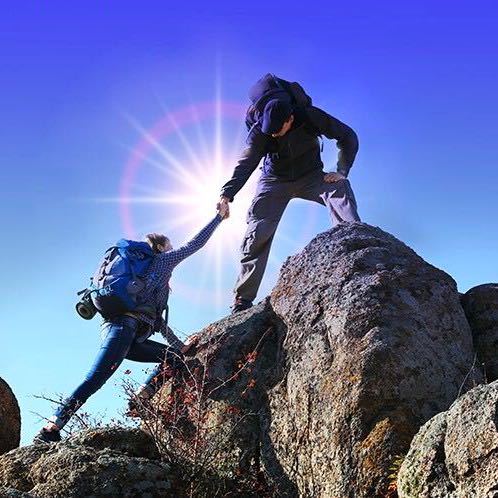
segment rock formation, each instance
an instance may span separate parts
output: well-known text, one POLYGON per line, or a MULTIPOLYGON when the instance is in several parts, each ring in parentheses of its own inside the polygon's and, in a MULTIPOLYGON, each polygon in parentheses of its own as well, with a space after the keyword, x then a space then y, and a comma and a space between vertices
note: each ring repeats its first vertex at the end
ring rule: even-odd
POLYGON ((466 315, 473 333, 474 345, 479 361, 483 367, 486 380, 490 382, 498 379, 498 284, 484 284, 473 288, 463 295, 461 300, 466 315))
POLYGON ((400 498, 490 498, 498 496, 498 431, 497 426, 498 380, 490 384, 478 386, 457 400, 448 411, 438 414, 423 426, 412 442, 410 450, 401 467, 398 479, 398 489, 400 498))
MULTIPOLYGON (((169 491, 172 487, 171 470, 169 465, 160 461, 158 452, 151 437, 137 429, 109 429, 105 430, 91 430, 79 433, 57 444, 40 444, 23 447, 0 456, 0 484, 39 498, 51 497, 77 498, 94 496, 125 497, 156 497, 179 496, 169 491)), ((7 496, 25 496, 12 494, 12 489, 3 493, 7 496)))
POLYGON ((252 458, 257 458, 259 449, 266 470, 278 488, 289 496, 372 497, 387 492, 389 469, 397 455, 405 454, 412 438, 422 424, 435 414, 448 408, 458 395, 481 380, 480 372, 472 368, 474 355, 470 329, 460 304, 455 282, 450 276, 428 264, 406 245, 378 228, 356 223, 337 227, 316 237, 301 253, 287 260, 269 300, 252 309, 211 325, 199 334, 197 360, 207 365, 210 397, 237 407, 245 415, 246 430, 238 430, 242 466, 250 459, 248 448, 253 448, 252 458), (234 372, 254 352, 253 361, 233 378, 234 372))
MULTIPOLYGON (((494 460, 492 416, 493 394, 484 387, 472 391, 446 411, 459 396, 483 381, 473 347, 472 334, 453 279, 418 256, 413 250, 381 229, 360 223, 342 224, 316 237, 302 252, 288 259, 270 296, 249 310, 225 318, 200 331, 181 380, 161 390, 142 428, 156 438, 155 442, 141 431, 120 430, 86 431, 55 445, 31 446, 14 450, 0 457, 0 484, 6 493, 23 492, 38 496, 180 496, 189 485, 188 476, 211 478, 232 491, 229 496, 369 498, 393 494, 392 465, 408 451, 413 437, 424 423, 431 419, 418 436, 405 463, 401 482, 409 496, 454 496, 450 495, 417 495, 413 483, 429 481, 430 475, 437 475, 430 488, 451 491, 482 462, 482 482, 491 483, 485 473, 494 460), (482 436, 475 447, 466 431, 473 423, 482 436), (460 456, 449 464, 448 441, 460 449, 460 456), (459 429, 449 431, 451 415, 458 406, 459 429), (467 419, 466 408, 477 417, 479 408, 486 415, 481 422, 467 419), (235 494, 233 484, 241 488, 243 480, 251 486, 235 494), (258 476, 253 484, 246 480, 249 474, 258 476)), ((199 496, 213 496, 208 485, 197 485, 199 496)), ((471 323, 472 305, 465 306, 471 323)))
POLYGON ((19 406, 15 397, 8 384, 0 377, 0 455, 10 450, 19 446, 20 440, 21 419, 19 406))

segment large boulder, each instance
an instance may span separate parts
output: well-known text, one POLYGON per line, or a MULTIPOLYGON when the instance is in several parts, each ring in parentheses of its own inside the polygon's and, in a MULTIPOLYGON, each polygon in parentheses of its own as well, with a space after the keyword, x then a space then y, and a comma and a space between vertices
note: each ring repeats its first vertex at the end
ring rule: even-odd
POLYGON ((26 492, 39 498, 50 497, 79 498, 83 496, 162 497, 179 495, 172 491, 172 471, 169 465, 160 461, 158 452, 151 437, 137 429, 101 429, 85 431, 56 444, 40 444, 28 446, 14 450, 0 457, 0 485, 10 488, 9 493, 13 493, 12 488, 20 492, 26 492))
POLYGON ((422 424, 438 412, 446 410, 459 394, 481 381, 481 374, 473 365, 472 335, 460 304, 455 282, 450 276, 427 263, 402 242, 378 228, 359 223, 341 225, 316 237, 301 253, 287 260, 269 299, 254 308, 211 325, 199 334, 197 357, 208 386, 205 392, 225 410, 242 417, 230 426, 230 431, 237 434, 239 465, 247 467, 248 460, 259 461, 260 456, 274 485, 283 496, 375 497, 387 492, 393 462, 407 451, 412 438, 422 424))
POLYGON ((401 467, 398 478, 398 490, 400 498, 493 498, 498 497, 498 431, 497 426, 498 380, 491 384, 478 386, 457 400, 448 411, 438 414, 423 426, 412 442, 410 449, 401 467))
POLYGON ((0 455, 11 450, 19 446, 20 441, 21 419, 19 406, 15 396, 7 383, 0 377, 0 455))
POLYGON ((473 333, 474 341, 474 346, 478 356, 479 360, 483 367, 486 380, 490 382, 498 379, 498 284, 493 283, 476 286, 464 294, 461 299, 463 307, 473 333))
POLYGON ((427 263, 406 245, 380 229, 363 224, 349 224, 340 226, 315 238, 304 251, 286 261, 271 297, 273 308, 288 327, 284 347, 286 360, 284 381, 271 393, 272 438, 285 468, 293 469, 300 489, 316 495, 368 497, 384 494, 389 484, 389 468, 396 456, 405 453, 413 436, 424 422, 450 405, 460 392, 480 381, 480 373, 473 368, 473 350, 471 333, 460 304, 456 284, 450 276, 427 263))

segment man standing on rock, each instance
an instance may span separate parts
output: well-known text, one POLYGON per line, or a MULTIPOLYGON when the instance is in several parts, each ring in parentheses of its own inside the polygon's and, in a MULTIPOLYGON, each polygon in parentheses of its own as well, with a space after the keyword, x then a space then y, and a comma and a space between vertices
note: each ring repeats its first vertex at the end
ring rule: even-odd
POLYGON ((232 177, 222 188, 219 205, 228 206, 264 157, 261 176, 258 182, 256 193, 247 215, 247 228, 241 248, 241 271, 235 287, 235 300, 231 312, 237 312, 251 307, 256 296, 266 267, 272 241, 279 222, 288 203, 293 197, 317 202, 327 207, 333 223, 360 221, 355 197, 347 177, 358 150, 358 137, 351 128, 312 104, 311 99, 298 83, 291 83, 268 73, 254 85, 249 93, 252 103, 247 113, 246 122, 249 131, 246 148, 236 166, 232 177), (321 135, 337 141, 339 152, 336 172, 324 173, 319 139, 321 135))

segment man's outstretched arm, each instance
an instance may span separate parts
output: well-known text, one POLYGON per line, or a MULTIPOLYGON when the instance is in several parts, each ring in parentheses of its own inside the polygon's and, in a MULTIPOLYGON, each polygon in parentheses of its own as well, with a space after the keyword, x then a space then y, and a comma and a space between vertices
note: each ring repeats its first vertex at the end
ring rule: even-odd
POLYGON ((309 120, 319 133, 330 139, 336 139, 339 150, 337 166, 337 172, 347 177, 349 171, 352 166, 357 153, 359 146, 358 138, 353 129, 317 107, 311 107, 306 109, 309 120))
POLYGON ((240 189, 242 188, 256 168, 265 154, 266 150, 266 145, 269 138, 268 136, 254 130, 250 133, 247 141, 248 145, 242 154, 234 170, 232 177, 222 188, 221 193, 221 197, 226 199, 231 202, 240 189))

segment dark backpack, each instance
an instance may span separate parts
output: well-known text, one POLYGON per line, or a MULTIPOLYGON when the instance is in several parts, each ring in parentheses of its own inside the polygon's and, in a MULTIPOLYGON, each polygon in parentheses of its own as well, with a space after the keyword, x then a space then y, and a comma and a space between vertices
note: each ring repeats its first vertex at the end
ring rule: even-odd
POLYGON ((260 119, 267 103, 271 100, 276 98, 289 101, 293 107, 308 107, 312 106, 312 100, 299 83, 295 82, 290 82, 283 79, 279 78, 269 72, 254 84, 249 93, 249 97, 252 103, 247 110, 246 115, 246 125, 249 132, 260 119))
POLYGON ((128 311, 143 311, 150 314, 154 314, 154 306, 143 304, 140 299, 141 294, 145 287, 145 274, 154 257, 154 252, 146 242, 142 242, 120 239, 116 244, 107 250, 101 263, 91 280, 91 285, 88 290, 92 301, 97 310, 106 318, 118 315, 128 311))

